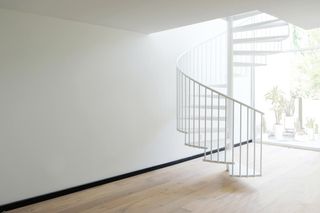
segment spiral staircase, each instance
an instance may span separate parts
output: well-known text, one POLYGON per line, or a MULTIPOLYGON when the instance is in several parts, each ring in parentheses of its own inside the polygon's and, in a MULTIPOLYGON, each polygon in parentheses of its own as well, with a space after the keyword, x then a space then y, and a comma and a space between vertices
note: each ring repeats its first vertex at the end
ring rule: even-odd
MULTIPOLYGON (((185 145, 193 148, 204 149, 204 162, 225 164, 230 176, 239 177, 254 177, 262 175, 262 141, 263 113, 254 107, 254 103, 244 103, 232 97, 233 91, 233 77, 244 72, 250 73, 253 80, 256 67, 266 65, 268 55, 282 52, 282 42, 289 37, 289 27, 287 23, 267 14, 256 11, 246 13, 226 18, 227 28, 225 32, 194 47, 182 54, 177 61, 177 130, 185 135, 185 145)), ((254 84, 251 84, 252 89, 254 93, 254 84)))

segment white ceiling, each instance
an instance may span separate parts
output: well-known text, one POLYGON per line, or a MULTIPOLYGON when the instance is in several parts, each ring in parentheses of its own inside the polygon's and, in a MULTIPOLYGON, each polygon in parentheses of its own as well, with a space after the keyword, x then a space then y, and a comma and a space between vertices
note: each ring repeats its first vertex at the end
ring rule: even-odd
POLYGON ((240 13, 253 10, 259 10, 278 17, 303 28, 310 29, 320 27, 320 0, 0 0, 0 8, 10 9, 42 15, 78 21, 92 24, 112 27, 144 33, 150 33, 210 20, 240 13))

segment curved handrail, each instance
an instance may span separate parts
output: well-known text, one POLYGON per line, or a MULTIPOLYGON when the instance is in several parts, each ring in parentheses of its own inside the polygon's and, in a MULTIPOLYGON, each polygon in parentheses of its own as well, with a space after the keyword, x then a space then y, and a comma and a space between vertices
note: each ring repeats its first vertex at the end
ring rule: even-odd
POLYGON ((205 85, 200 82, 199 82, 183 73, 181 69, 177 67, 177 68, 184 76, 192 81, 193 81, 199 85, 200 85, 205 88, 219 95, 224 97, 225 98, 241 105, 255 111, 256 112, 261 114, 263 115, 265 114, 261 111, 246 104, 231 97, 224 94, 205 85))
POLYGON ((206 40, 200 42, 194 45, 190 48, 186 50, 179 55, 176 60, 176 65, 179 66, 179 62, 182 57, 183 56, 188 52, 193 49, 199 46, 215 39, 218 37, 219 37, 226 34, 225 30, 224 32, 220 33, 212 38, 210 38, 206 40))
POLYGON ((226 34, 226 32, 222 32, 214 37, 201 42, 188 49, 178 56, 176 64, 177 70, 179 70, 185 77, 207 89, 217 94, 222 96, 227 99, 237 103, 254 111, 263 115, 265 114, 261 111, 244 103, 229 96, 224 94, 221 92, 214 89, 191 77, 184 73, 182 68, 180 64, 180 62, 183 56, 185 56, 187 53, 200 46, 216 39, 221 36, 227 35, 226 34))

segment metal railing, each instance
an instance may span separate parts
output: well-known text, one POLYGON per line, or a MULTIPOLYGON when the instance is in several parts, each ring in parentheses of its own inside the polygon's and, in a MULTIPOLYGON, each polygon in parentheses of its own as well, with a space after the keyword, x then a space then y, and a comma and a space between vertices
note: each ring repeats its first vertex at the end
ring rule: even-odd
POLYGON ((177 100, 177 117, 178 131, 185 133, 185 145, 197 148, 204 149, 204 161, 227 164, 230 175, 242 177, 258 176, 262 174, 262 112, 209 87, 184 74, 178 66, 177 71, 177 89, 178 93, 177 100), (231 126, 228 125, 228 119, 231 120, 231 126), (243 166, 247 169, 242 170, 243 166), (256 148, 258 143, 259 149, 256 148), (242 149, 245 145, 246 149, 242 149))
POLYGON ((204 150, 204 161, 218 163, 226 164, 230 175, 240 177, 249 177, 260 176, 262 172, 262 112, 227 95, 227 61, 226 57, 227 37, 226 33, 222 33, 214 38, 204 42, 192 48, 181 55, 177 62, 177 129, 185 135, 185 145, 204 150))
MULTIPOLYGON (((227 18, 228 24, 228 33, 222 33, 213 38, 199 44, 182 54, 177 61, 177 129, 185 135, 185 145, 196 148, 204 149, 204 161, 226 164, 230 175, 240 177, 253 177, 262 175, 262 135, 263 113, 251 106, 226 94, 232 94, 232 85, 227 83, 233 81, 233 75, 242 69, 250 70, 252 80, 254 77, 255 67, 266 65, 266 56, 277 53, 282 51, 282 41, 288 38, 289 34, 288 24, 272 16, 255 11, 227 18)), ((254 88, 254 82, 251 82, 251 87, 254 88)), ((251 99, 255 93, 251 91, 251 99)))

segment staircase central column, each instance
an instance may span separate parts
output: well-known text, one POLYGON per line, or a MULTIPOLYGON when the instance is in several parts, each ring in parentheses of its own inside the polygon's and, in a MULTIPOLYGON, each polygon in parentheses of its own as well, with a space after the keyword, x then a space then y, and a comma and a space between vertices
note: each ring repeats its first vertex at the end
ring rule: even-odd
POLYGON ((227 17, 227 92, 228 96, 233 97, 233 75, 233 24, 232 17, 227 17))
MULTIPOLYGON (((229 97, 233 97, 234 76, 233 71, 233 22, 232 17, 227 17, 227 94, 229 97)), ((233 133, 231 128, 232 124, 233 117, 231 116, 234 116, 231 102, 227 102, 229 103, 226 103, 227 109, 227 124, 226 129, 227 137, 229 140, 227 143, 226 151, 231 148, 231 141, 233 137, 233 133)), ((227 172, 228 170, 228 164, 227 166, 227 172)))

